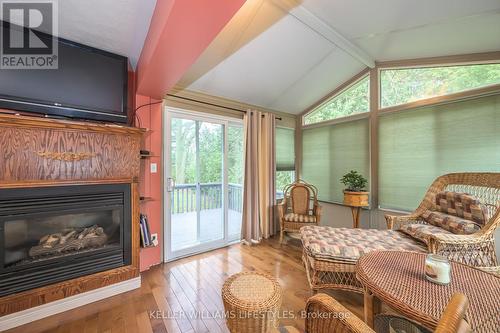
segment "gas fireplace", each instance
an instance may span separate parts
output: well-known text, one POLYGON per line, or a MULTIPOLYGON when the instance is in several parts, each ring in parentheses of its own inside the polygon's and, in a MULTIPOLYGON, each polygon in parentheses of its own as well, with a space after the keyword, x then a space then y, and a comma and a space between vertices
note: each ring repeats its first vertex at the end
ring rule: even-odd
POLYGON ((0 297, 74 278, 128 265, 131 263, 131 195, 130 184, 105 184, 101 185, 81 185, 27 188, 0 189, 0 282, 0 297))

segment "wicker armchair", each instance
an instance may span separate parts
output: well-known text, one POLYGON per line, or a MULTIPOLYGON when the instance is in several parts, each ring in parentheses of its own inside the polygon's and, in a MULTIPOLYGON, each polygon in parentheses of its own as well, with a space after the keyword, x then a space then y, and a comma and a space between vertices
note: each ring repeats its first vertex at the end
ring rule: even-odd
POLYGON ((398 229, 402 224, 417 223, 427 224, 422 217, 423 213, 434 208, 436 194, 442 191, 446 191, 468 193, 476 198, 487 207, 488 221, 477 233, 467 235, 436 233, 429 238, 429 252, 441 254, 452 260, 479 267, 492 267, 498 265, 495 250, 494 233, 500 222, 500 173, 454 173, 442 176, 436 179, 428 190, 422 202, 414 212, 405 216, 399 216, 385 215, 388 229, 398 229))
POLYGON ((318 225, 321 217, 321 207, 318 202, 317 197, 317 189, 316 187, 301 180, 297 180, 297 181, 285 187, 284 192, 284 197, 282 201, 278 206, 278 210, 280 225, 280 243, 284 242, 283 241, 284 232, 299 232, 301 227, 309 225, 318 225))
MULTIPOLYGON (((376 332, 337 301, 333 298, 325 294, 316 294, 308 300, 305 308, 306 314, 305 333, 365 333, 376 332)), ((466 311, 468 307, 468 302, 467 297, 463 294, 457 293, 452 298, 446 307, 434 332, 437 333, 460 333, 471 332, 470 326, 465 322, 464 317, 466 311)), ((400 317, 389 315, 379 315, 379 319, 388 324, 389 319, 400 317)), ((411 323, 418 327, 419 324, 411 323)), ((384 327, 384 330, 388 328, 384 327)))

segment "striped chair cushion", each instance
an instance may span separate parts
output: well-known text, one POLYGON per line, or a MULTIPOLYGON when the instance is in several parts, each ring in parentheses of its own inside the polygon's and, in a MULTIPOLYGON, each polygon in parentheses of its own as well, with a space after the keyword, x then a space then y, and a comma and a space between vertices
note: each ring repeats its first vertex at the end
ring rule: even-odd
POLYGON ((429 243, 429 239, 432 234, 450 234, 450 232, 440 227, 437 227, 433 225, 427 224, 416 223, 412 224, 403 224, 398 230, 402 232, 427 244, 429 243))
POLYGON ((309 223, 315 223, 317 219, 316 220, 316 216, 312 215, 306 215, 294 213, 288 213, 284 215, 283 219, 287 222, 309 223))
POLYGON ((305 226, 300 229, 302 243, 306 253, 316 259, 330 260, 351 263, 355 263, 362 254, 377 250, 392 250, 426 252, 425 244, 408 236, 402 232, 391 230, 361 229, 339 228, 335 228, 323 226, 305 226))
POLYGON ((451 215, 436 211, 432 211, 428 210, 422 214, 422 218, 429 224, 437 227, 443 231, 448 231, 455 234, 463 234, 463 235, 475 233, 481 229, 482 225, 470 220, 461 218, 451 215))

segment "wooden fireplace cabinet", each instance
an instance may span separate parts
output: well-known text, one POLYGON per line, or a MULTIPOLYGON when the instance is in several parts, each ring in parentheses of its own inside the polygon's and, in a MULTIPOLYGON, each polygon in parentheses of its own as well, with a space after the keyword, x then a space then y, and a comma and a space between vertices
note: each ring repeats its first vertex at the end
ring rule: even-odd
POLYGON ((143 131, 137 128, 108 124, 59 120, 0 113, 0 189, 23 188, 35 188, 71 185, 106 184, 129 184, 131 196, 130 200, 131 218, 131 260, 129 265, 100 272, 5 296, 0 298, 0 317, 71 296, 131 279, 139 276, 139 196, 138 185, 140 165, 140 147, 143 131))

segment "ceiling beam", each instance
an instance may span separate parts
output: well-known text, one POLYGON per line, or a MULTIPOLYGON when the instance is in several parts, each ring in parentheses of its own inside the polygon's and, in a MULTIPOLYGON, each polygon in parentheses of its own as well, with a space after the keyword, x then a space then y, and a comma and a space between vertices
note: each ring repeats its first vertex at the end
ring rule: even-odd
POLYGON ((293 6, 290 5, 290 0, 272 0, 274 4, 286 11, 291 15, 330 42, 346 52, 356 59, 370 68, 375 68, 375 60, 370 57, 363 49, 353 43, 333 28, 301 5, 293 6))
POLYGON ((197 59, 245 2, 245 0, 212 0, 208 1, 190 0, 157 0, 155 9, 137 68, 137 93, 160 100, 180 79, 189 68, 197 59))

